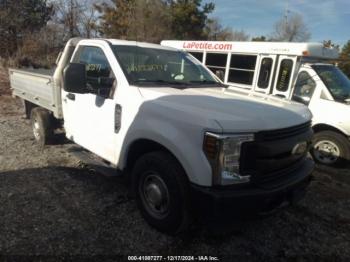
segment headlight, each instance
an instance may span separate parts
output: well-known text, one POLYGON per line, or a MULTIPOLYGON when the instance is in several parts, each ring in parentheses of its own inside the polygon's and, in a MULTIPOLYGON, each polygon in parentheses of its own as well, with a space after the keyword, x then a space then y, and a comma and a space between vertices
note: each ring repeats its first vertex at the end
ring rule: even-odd
POLYGON ((250 181, 250 176, 242 176, 239 174, 241 147, 243 143, 255 140, 254 139, 254 134, 250 134, 218 135, 213 133, 207 132, 204 138, 203 149, 209 161, 212 168, 213 178, 213 185, 228 185, 242 183, 246 183, 250 181))

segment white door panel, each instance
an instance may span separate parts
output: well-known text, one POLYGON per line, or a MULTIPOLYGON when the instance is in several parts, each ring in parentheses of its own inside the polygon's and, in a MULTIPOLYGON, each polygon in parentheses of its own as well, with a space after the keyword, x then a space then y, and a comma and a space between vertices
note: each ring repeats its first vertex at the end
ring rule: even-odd
MULTIPOLYGON (((115 132, 114 119, 116 100, 111 97, 107 98, 97 95, 95 91, 88 94, 70 94, 64 91, 62 92, 65 123, 64 123, 67 135, 67 137, 76 143, 105 159, 115 164, 116 157, 116 143, 118 134, 115 132), (73 95, 74 99, 66 98, 73 95)), ((98 81, 99 77, 114 77, 114 73, 105 53, 103 47, 97 46, 80 46, 81 49, 71 61, 75 62, 87 64, 87 77, 89 85, 92 90, 106 87, 98 81)))

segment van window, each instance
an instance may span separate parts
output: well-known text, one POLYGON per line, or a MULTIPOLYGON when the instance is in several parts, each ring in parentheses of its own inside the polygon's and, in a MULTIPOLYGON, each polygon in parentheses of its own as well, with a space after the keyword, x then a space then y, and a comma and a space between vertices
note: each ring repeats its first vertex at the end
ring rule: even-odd
POLYGON ((283 59, 280 65, 280 71, 279 69, 278 79, 277 83, 276 88, 278 91, 284 92, 288 90, 291 77, 291 75, 293 67, 293 60, 289 59, 283 59))
POLYGON ((348 103, 348 101, 350 98, 350 80, 339 68, 332 65, 312 65, 312 67, 317 73, 325 85, 332 95, 335 101, 348 103))
POLYGON ((256 64, 257 56, 251 55, 236 55, 232 54, 231 57, 230 67, 228 81, 229 82, 247 85, 252 85, 254 74, 256 64))
POLYGON ((223 81, 225 76, 228 54, 211 53, 207 53, 206 60, 205 64, 213 73, 223 81))
POLYGON ((314 92, 316 87, 316 83, 313 79, 306 71, 301 71, 303 72, 300 72, 296 82, 295 87, 293 94, 292 100, 294 100, 298 102, 301 102, 308 105, 314 92))
POLYGON ((269 85, 271 75, 272 71, 273 59, 271 58, 263 58, 261 63, 258 82, 258 87, 261 88, 267 88, 269 85))
POLYGON ((201 52, 189 52, 189 53, 201 62, 203 62, 203 53, 201 52))
POLYGON ((205 63, 208 68, 214 73, 216 74, 218 70, 219 72, 220 70, 224 72, 225 72, 228 54, 209 53, 207 53, 206 57, 206 61, 205 63))

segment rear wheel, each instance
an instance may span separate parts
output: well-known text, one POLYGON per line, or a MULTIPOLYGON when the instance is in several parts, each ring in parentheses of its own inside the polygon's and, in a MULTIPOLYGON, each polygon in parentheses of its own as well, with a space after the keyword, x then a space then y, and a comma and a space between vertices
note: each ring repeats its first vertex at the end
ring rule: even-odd
POLYGON ((180 233, 187 230, 190 221, 189 196, 189 184, 182 168, 176 159, 166 152, 159 151, 148 153, 138 159, 133 170, 133 185, 136 196, 138 206, 145 220, 151 225, 160 231, 172 234, 180 233))
POLYGON ((35 140, 36 140, 40 147, 42 147, 47 144, 52 139, 53 133, 53 129, 51 123, 51 114, 46 110, 42 108, 36 107, 31 112, 31 125, 35 140))
POLYGON ((345 164, 349 162, 350 158, 350 144, 348 140, 343 135, 333 131, 322 131, 314 134, 312 153, 315 161, 322 164, 326 165, 335 166, 340 166, 345 164))

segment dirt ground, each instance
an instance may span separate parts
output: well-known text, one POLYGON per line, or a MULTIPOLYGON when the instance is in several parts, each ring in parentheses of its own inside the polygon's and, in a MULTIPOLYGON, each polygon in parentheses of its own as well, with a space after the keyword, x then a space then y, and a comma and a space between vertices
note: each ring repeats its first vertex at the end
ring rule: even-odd
POLYGON ((314 179, 305 198, 296 206, 289 207, 266 218, 248 222, 238 230, 219 236, 210 235, 205 227, 199 226, 186 236, 180 237, 172 237, 159 233, 146 224, 137 210, 135 201, 129 198, 127 187, 119 177, 107 177, 86 168, 66 150, 73 144, 65 143, 49 146, 41 151, 35 144, 28 120, 24 120, 20 101, 13 99, 9 94, 5 73, 0 70, 0 260, 21 259, 25 262, 29 256, 59 260, 67 258, 75 261, 82 258, 94 261, 110 258, 117 262, 117 256, 124 255, 211 255, 227 261, 248 259, 254 261, 286 260, 309 261, 350 261, 350 169, 338 169, 318 167, 314 173, 314 179))

